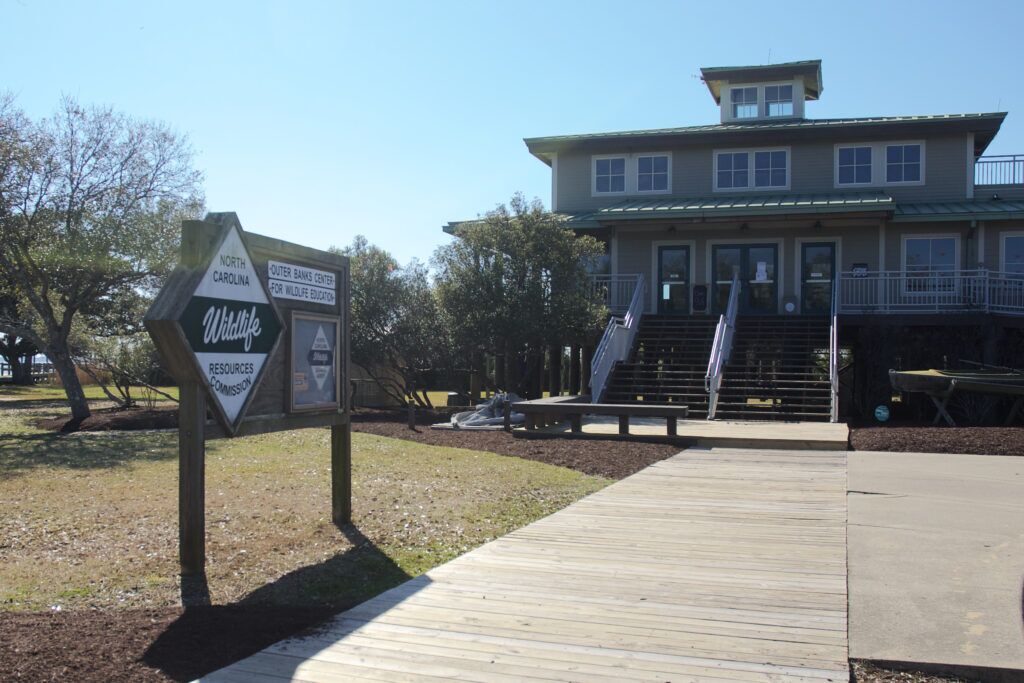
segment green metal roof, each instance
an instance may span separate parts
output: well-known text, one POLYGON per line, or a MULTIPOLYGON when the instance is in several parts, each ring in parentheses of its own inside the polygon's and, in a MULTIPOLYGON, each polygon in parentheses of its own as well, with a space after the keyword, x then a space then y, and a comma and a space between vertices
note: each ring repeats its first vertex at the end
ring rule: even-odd
POLYGON ((818 129, 829 129, 845 127, 873 126, 897 124, 913 124, 943 122, 995 121, 1000 123, 1006 116, 1005 112, 950 114, 824 119, 792 119, 781 121, 766 121, 746 123, 728 123, 668 128, 579 134, 526 138, 524 142, 530 147, 544 144, 593 140, 609 140, 648 137, 705 134, 710 133, 753 132, 818 129))
POLYGON ((969 220, 993 220, 1024 219, 1024 200, 968 200, 956 202, 938 202, 898 204, 894 210, 893 222, 969 220))
POLYGON ((688 218, 819 213, 829 213, 859 211, 891 211, 895 201, 884 192, 860 192, 856 193, 810 195, 804 194, 778 194, 747 196, 724 196, 688 199, 670 198, 627 200, 590 212, 567 214, 567 225, 574 228, 599 227, 603 222, 623 220, 645 220, 665 218, 688 218))
POLYGON ((787 80, 800 76, 804 77, 805 99, 819 99, 822 89, 821 59, 799 61, 762 65, 711 67, 701 68, 702 79, 706 84, 716 102, 720 102, 722 84, 727 81, 734 83, 744 83, 763 82, 767 80, 787 80))

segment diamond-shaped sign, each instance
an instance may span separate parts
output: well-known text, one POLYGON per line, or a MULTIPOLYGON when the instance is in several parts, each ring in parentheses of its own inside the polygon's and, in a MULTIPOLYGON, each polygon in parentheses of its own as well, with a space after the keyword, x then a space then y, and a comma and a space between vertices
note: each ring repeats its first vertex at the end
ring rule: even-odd
POLYGON ((196 270, 178 269, 160 293, 147 316, 147 325, 166 357, 192 357, 190 377, 205 385, 213 409, 230 433, 236 432, 265 368, 268 358, 275 348, 285 326, 252 260, 236 217, 227 213, 228 219, 218 244, 196 270))

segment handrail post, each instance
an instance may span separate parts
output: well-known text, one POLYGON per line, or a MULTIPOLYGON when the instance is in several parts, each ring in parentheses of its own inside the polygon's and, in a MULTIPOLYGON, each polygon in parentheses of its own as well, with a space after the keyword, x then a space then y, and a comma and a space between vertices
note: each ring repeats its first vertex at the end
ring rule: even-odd
POLYGON ((732 344, 738 307, 739 290, 741 286, 738 269, 734 270, 726 311, 720 315, 709 360, 708 369, 705 378, 705 389, 708 394, 708 403, 707 420, 715 419, 723 370, 731 355, 732 344))

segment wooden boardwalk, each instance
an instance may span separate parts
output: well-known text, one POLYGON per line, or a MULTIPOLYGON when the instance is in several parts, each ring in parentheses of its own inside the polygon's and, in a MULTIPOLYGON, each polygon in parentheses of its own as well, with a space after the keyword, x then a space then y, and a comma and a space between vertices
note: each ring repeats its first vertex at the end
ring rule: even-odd
POLYGON ((203 679, 210 682, 351 681, 654 681, 663 682, 847 681, 846 490, 845 453, 691 448, 547 517, 456 559, 344 613, 309 637, 284 641, 203 679))

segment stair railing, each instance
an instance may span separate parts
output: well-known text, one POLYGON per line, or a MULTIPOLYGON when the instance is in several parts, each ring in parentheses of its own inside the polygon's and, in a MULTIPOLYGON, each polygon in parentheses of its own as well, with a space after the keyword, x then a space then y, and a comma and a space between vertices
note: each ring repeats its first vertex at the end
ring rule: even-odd
POLYGON ((627 359, 633 346, 643 311, 646 294, 646 284, 643 275, 637 275, 633 295, 625 315, 620 318, 614 316, 610 319, 600 342, 593 356, 591 370, 591 401, 600 403, 606 388, 607 382, 616 363, 627 359))
POLYGON ((707 419, 711 420, 715 418, 722 378, 723 369, 730 359, 734 337, 740 290, 741 286, 738 269, 734 269, 726 310, 720 317, 715 333, 707 371, 705 378, 705 389, 708 394, 708 404, 707 419))
POLYGON ((839 279, 833 279, 833 286, 831 308, 829 350, 829 357, 830 405, 830 422, 834 423, 838 422, 839 386, 839 375, 838 371, 839 353, 838 338, 839 334, 838 321, 838 314, 840 297, 839 292, 840 284, 839 279))

